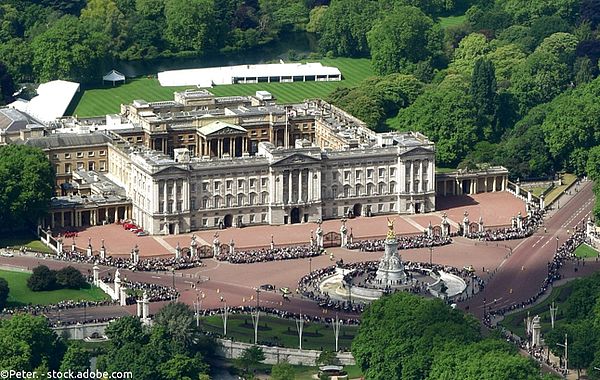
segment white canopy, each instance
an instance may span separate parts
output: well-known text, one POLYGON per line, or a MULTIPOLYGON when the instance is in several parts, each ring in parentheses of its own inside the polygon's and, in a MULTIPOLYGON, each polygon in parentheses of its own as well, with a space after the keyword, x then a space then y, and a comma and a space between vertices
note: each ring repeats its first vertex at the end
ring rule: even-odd
POLYGON ((195 85, 199 87, 211 87, 214 85, 225 85, 237 83, 257 83, 261 81, 271 81, 292 82, 296 76, 301 80, 338 81, 342 79, 340 70, 335 67, 323 66, 320 62, 298 63, 285 63, 282 62, 273 64, 241 65, 178 70, 158 72, 158 79, 162 86, 186 86, 195 85))
POLYGON ((103 81, 108 81, 113 82, 113 86, 116 81, 125 81, 125 76, 121 73, 113 69, 110 72, 103 76, 103 81))
POLYGON ((37 90, 37 96, 33 97, 30 101, 20 99, 8 105, 28 114, 41 122, 48 123, 56 120, 56 118, 63 116, 71 101, 75 95, 79 90, 79 83, 60 80, 57 80, 40 84, 37 90))

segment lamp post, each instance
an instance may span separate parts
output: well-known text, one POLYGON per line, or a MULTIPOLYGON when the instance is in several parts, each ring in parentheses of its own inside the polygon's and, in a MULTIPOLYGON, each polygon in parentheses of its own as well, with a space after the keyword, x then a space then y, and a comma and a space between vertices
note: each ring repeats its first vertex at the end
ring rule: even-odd
POLYGON ((221 302, 224 303, 224 307, 222 316, 223 322, 223 335, 226 336, 227 332, 227 326, 228 312, 226 300, 222 297, 221 298, 221 302))
POLYGON ((429 248, 429 261, 431 267, 432 265, 432 256, 433 246, 430 245, 429 248))
POLYGON ((309 273, 313 272, 312 271, 312 257, 309 257, 309 273))
POLYGON ((560 237, 556 236, 556 252, 558 252, 559 246, 559 238, 560 237))
POLYGON ((568 337, 566 333, 565 335, 565 339, 564 344, 558 343, 556 344, 559 346, 564 348, 565 350, 565 354, 564 365, 565 375, 568 374, 568 337))

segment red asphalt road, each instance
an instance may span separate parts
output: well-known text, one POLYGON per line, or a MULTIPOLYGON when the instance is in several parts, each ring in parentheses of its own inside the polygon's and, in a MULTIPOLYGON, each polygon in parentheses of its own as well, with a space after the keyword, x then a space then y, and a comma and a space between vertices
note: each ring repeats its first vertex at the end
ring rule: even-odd
POLYGON ((545 220, 546 234, 543 226, 532 236, 522 241, 513 251, 512 255, 500 264, 496 273, 487 284, 484 291, 460 305, 464 310, 467 306, 471 313, 481 318, 483 314, 483 304, 485 299, 487 307, 496 310, 525 301, 537 294, 543 281, 547 275, 547 263, 552 261, 557 245, 557 236, 559 245, 565 241, 568 235, 567 229, 571 234, 574 226, 586 221, 593 207, 594 198, 592 190, 593 182, 582 182, 578 193, 567 200, 563 198, 560 201, 561 207, 545 220))

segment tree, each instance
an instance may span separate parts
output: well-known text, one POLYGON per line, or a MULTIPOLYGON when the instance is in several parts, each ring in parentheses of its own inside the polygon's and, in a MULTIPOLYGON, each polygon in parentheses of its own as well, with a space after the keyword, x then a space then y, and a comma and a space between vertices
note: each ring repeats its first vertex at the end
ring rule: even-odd
POLYGON ((443 39, 441 29, 435 27, 432 20, 416 7, 399 7, 376 23, 367 35, 368 44, 371 52, 372 65, 376 72, 382 75, 397 73, 411 74, 418 63, 431 60, 441 52, 443 39))
POLYGON ((0 320, 0 357, 1 369, 8 369, 5 365, 18 364, 22 366, 13 369, 20 370, 33 370, 45 363, 49 369, 58 369, 65 350, 64 344, 49 326, 45 318, 40 316, 34 316, 27 314, 16 314, 10 318, 0 320), (7 358, 5 354, 10 353, 17 356, 14 358, 7 358))
POLYGON ((436 143, 436 159, 439 165, 451 167, 458 164, 474 146, 478 139, 475 118, 476 113, 469 95, 469 86, 462 76, 454 75, 449 75, 438 86, 430 88, 417 98, 413 104, 406 108, 399 111, 397 119, 399 123, 398 128, 402 130, 415 130, 423 133, 436 143))
POLYGON ((8 71, 7 67, 0 61, 0 105, 9 103, 13 101, 13 94, 15 91, 14 85, 12 77, 8 71))
POLYGON ((434 347, 438 347, 447 342, 467 343, 476 341, 479 337, 478 323, 471 317, 458 310, 453 310, 439 299, 429 300, 407 293, 399 292, 382 298, 369 305, 362 315, 360 328, 352 344, 352 353, 366 378, 375 380, 397 378, 425 379, 434 355, 434 347))
POLYGON ((77 341, 70 343, 64 356, 61 363, 60 370, 65 372, 70 370, 74 372, 84 372, 91 367, 90 366, 91 353, 80 345, 77 341))
POLYGON ((176 50, 182 52, 186 51, 198 54, 203 54, 213 47, 213 37, 209 27, 214 19, 214 0, 166 0, 165 7, 166 28, 165 33, 166 38, 176 50))
POLYGON ((133 316, 125 316, 127 317, 122 317, 110 323, 106 329, 106 334, 113 346, 117 348, 123 347, 128 343, 142 344, 146 342, 146 337, 140 319, 133 316))
POLYGON ((594 77, 594 69, 592 65, 591 60, 586 56, 576 58, 573 69, 574 73, 574 81, 577 86, 590 82, 594 77))
POLYGON ((568 19, 566 20, 573 19, 578 10, 579 0, 537 0, 533 2, 526 0, 500 0, 496 2, 509 14, 510 14, 517 23, 525 23, 528 21, 545 16, 550 16, 554 15, 568 19))
POLYGON ((513 86, 510 90, 519 102, 519 107, 521 114, 524 114, 530 109, 539 104, 547 102, 551 100, 565 89, 570 79, 564 74, 569 72, 567 65, 561 62, 559 58, 547 52, 535 52, 528 57, 525 62, 519 66, 513 74, 512 79, 513 86))
POLYGON ((464 345, 450 343, 445 346, 440 353, 435 356, 428 379, 433 380, 451 379, 462 380, 476 379, 497 380, 525 379, 529 380, 540 379, 539 370, 533 360, 518 355, 515 349, 505 342, 497 339, 487 339, 476 343, 464 345))
POLYGON ((3 310, 6 305, 9 293, 9 287, 8 283, 5 278, 0 278, 0 312, 3 310))
POLYGON ((323 29, 324 26, 322 25, 323 17, 327 11, 327 6, 319 6, 311 9, 309 16, 309 21, 306 27, 307 32, 315 33, 323 29))
MULTIPOLYGON (((593 146, 589 151, 588 159, 586 167, 586 172, 589 178, 596 182, 600 179, 600 146, 593 146)), ((600 303, 597 304, 600 305, 600 303)))
POLYGON ((493 64, 495 69, 496 79, 499 88, 506 88, 510 87, 513 73, 516 67, 517 67, 524 62, 527 56, 519 46, 511 43, 501 46, 490 52, 486 55, 486 59, 490 60, 493 64))
POLYGON ((549 111, 549 105, 545 104, 534 108, 528 112, 526 116, 518 122, 499 147, 496 156, 496 162, 508 168, 511 174, 520 178, 537 178, 552 174, 554 169, 554 163, 545 141, 545 133, 541 127, 549 111))
POLYGON ((46 213, 51 198, 54 194, 54 187, 55 177, 54 170, 44 153, 39 149, 21 145, 0 146, 0 197, 0 230, 5 229, 15 230, 28 226, 37 225, 38 219, 46 213))
POLYGON ((579 41, 577 39, 574 35, 567 33, 555 33, 543 40, 536 50, 536 52, 545 52, 553 55, 562 63, 571 66, 575 58, 576 49, 579 41))
POLYGON ((454 52, 454 58, 449 67, 451 72, 459 73, 467 76, 471 75, 475 64, 479 59, 484 58, 491 48, 487 41, 487 39, 482 33, 472 33, 461 40, 458 47, 454 52))
POLYGON ((293 380, 295 377, 295 372, 293 367, 286 361, 282 361, 272 367, 270 379, 275 380, 293 380))
POLYGON ((81 272, 77 269, 71 266, 66 267, 61 269, 56 272, 56 281, 57 285, 63 288, 76 289, 81 289, 86 285, 86 281, 81 272))
POLYGON ((159 326, 163 327, 166 335, 172 341, 174 350, 182 353, 189 352, 196 341, 200 340, 200 335, 196 325, 194 313, 187 304, 179 302, 177 303, 170 303, 163 307, 155 316, 155 323, 159 326))
POLYGON ((251 346, 243 351, 239 361, 245 373, 249 373, 261 362, 266 359, 263 350, 258 346, 251 346))
POLYGON ((28 288, 33 291, 44 291, 56 289, 56 272, 51 270, 45 265, 41 265, 34 268, 32 272, 32 275, 28 278, 27 283, 28 288))
POLYGON ((337 356, 335 352, 328 350, 323 350, 320 354, 316 361, 318 365, 329 365, 336 364, 337 358, 337 356))
POLYGON ((470 94, 476 111, 476 123, 479 129, 479 136, 488 140, 498 138, 499 134, 496 128, 496 114, 498 106, 496 80, 494 65, 491 61, 484 59, 480 59, 476 61, 471 80, 470 94))
POLYGON ((191 358, 181 354, 176 354, 175 356, 160 365, 158 369, 161 374, 163 379, 168 380, 193 379, 197 379, 200 373, 204 373, 208 370, 208 366, 204 363, 202 361, 200 357, 195 357, 191 358))
POLYGON ((361 56, 367 56, 369 52, 369 47, 367 41, 367 34, 378 16, 379 11, 377 2, 366 0, 332 0, 324 15, 323 15, 319 24, 322 28, 318 29, 319 39, 319 46, 322 52, 326 53, 330 51, 337 56, 348 56, 352 57, 361 56))

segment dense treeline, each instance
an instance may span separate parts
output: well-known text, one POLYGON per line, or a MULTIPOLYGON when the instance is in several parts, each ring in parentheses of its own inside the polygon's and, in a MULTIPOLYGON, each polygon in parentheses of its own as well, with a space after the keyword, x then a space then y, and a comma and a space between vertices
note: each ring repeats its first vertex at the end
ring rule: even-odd
POLYGON ((206 361, 214 356, 216 343, 204 335, 196 325, 193 311, 187 305, 180 303, 172 303, 162 308, 155 316, 152 327, 144 326, 138 318, 131 316, 121 318, 111 323, 105 331, 110 340, 105 346, 94 349, 86 348, 77 341, 67 341, 55 333, 49 326, 44 317, 25 314, 19 314, 0 320, 0 371, 35 371, 37 378, 45 378, 48 371, 68 371, 81 372, 90 371, 90 359, 96 356, 98 360, 95 371, 108 372, 131 372, 134 379, 169 380, 208 380, 210 368, 206 361))
MULTIPOLYGON (((328 2, 317 0, 143 0, 45 0, 35 2, 24 0, 7 0, 0 3, 0 59, 16 82, 43 81, 60 78, 76 80, 84 82, 97 81, 101 73, 115 60, 132 60, 177 57, 203 56, 224 51, 239 51, 270 42, 282 33, 297 30, 304 30, 309 21, 310 9, 328 2)), ((0 86, 2 77, 0 69, 0 86)))
POLYGON ((600 144, 600 123, 598 119, 598 60, 600 56, 600 40, 598 30, 600 8, 594 0, 526 1, 522 0, 466 1, 461 2, 390 0, 374 2, 367 0, 332 0, 328 7, 312 11, 309 24, 317 32, 322 53, 355 56, 371 56, 374 70, 380 77, 367 79, 357 87, 335 91, 328 99, 362 118, 374 129, 391 128, 422 131, 437 143, 437 157, 439 166, 468 167, 484 163, 506 165, 514 177, 525 178, 546 177, 564 169, 583 176, 587 171, 590 149, 600 144), (442 28, 440 22, 447 14, 464 15, 464 23, 442 28), (415 97, 406 96, 407 89, 390 86, 389 81, 409 84, 411 80, 421 85, 410 88, 415 97))
POLYGON ((533 360, 519 355, 515 347, 503 340, 494 336, 484 338, 481 334, 478 322, 471 316, 462 311, 453 309, 440 300, 425 299, 409 293, 401 292, 382 298, 374 302, 363 312, 358 333, 352 344, 352 353, 367 379, 373 380, 402 379, 418 380, 422 379, 435 380, 450 379, 459 380, 482 379, 506 380, 521 379, 531 380, 552 379, 552 376, 542 376, 538 366, 533 360))

